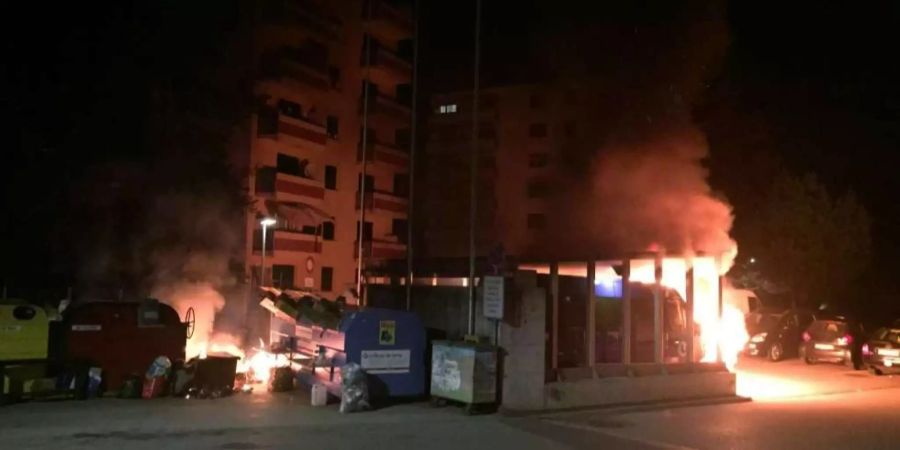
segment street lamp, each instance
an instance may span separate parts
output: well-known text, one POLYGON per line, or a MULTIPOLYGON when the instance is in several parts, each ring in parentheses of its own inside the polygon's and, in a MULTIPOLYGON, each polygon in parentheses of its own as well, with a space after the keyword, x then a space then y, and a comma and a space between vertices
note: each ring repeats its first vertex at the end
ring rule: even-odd
POLYGON ((267 227, 272 226, 276 224, 276 220, 274 218, 266 217, 261 220, 260 224, 262 227, 262 241, 261 264, 261 275, 260 279, 263 286, 265 285, 265 265, 266 247, 266 243, 267 227))

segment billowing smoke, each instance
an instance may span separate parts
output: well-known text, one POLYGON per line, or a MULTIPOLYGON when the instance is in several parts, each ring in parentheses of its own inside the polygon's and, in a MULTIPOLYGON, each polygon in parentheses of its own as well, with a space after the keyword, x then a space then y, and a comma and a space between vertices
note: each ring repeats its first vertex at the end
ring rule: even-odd
MULTIPOLYGON (((233 253, 240 246, 235 223, 227 220, 231 216, 222 203, 195 194, 166 196, 158 199, 153 209, 156 213, 155 230, 161 239, 151 248, 147 259, 153 271, 151 293, 153 297, 174 307, 183 319, 188 316, 188 310, 193 310, 193 333, 187 342, 186 353, 187 358, 204 355, 213 340, 232 343, 239 347, 242 336, 241 330, 227 325, 234 322, 222 317, 227 305, 226 296, 236 284, 237 280, 229 268, 233 253)), ((238 297, 231 300, 243 305, 238 297)), ((238 304, 235 312, 242 311, 242 307, 238 304)))
POLYGON ((186 357, 190 358, 198 356, 204 353, 208 344, 212 338, 214 330, 215 318, 225 305, 225 298, 208 282, 192 282, 181 281, 158 286, 151 294, 156 298, 162 299, 166 303, 174 307, 180 317, 187 318, 191 309, 194 318, 193 332, 186 345, 186 357))
POLYGON ((736 244, 729 235, 733 219, 730 205, 713 193, 707 181, 708 174, 702 163, 708 152, 706 143, 701 133, 691 128, 683 128, 656 137, 649 142, 608 148, 597 156, 587 194, 586 208, 582 208, 583 223, 591 224, 593 239, 600 248, 616 248, 620 250, 647 250, 655 247, 669 252, 687 254, 702 252, 713 255, 723 255, 722 270, 727 270, 736 254, 736 244))

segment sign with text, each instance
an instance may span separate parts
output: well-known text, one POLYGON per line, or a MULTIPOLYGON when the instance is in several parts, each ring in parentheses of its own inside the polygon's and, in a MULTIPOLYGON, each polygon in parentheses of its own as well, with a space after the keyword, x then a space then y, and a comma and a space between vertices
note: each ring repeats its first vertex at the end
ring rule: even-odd
POLYGON ((410 371, 410 349, 399 349, 397 350, 363 350, 361 353, 361 361, 360 366, 367 372, 373 374, 406 373, 410 371))
POLYGON ((502 319, 504 310, 504 277, 500 276, 484 276, 483 307, 483 314, 486 318, 497 319, 502 319))

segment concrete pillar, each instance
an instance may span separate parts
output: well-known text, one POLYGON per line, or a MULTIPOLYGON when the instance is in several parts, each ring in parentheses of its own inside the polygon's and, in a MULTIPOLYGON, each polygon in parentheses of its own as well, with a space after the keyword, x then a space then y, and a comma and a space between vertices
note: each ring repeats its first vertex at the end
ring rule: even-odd
POLYGON ((586 367, 592 367, 595 363, 596 347, 596 305, 594 287, 594 283, 596 263, 593 259, 587 262, 587 274, 586 285, 587 289, 586 296, 586 317, 585 324, 586 330, 585 337, 587 341, 585 346, 586 352, 585 359, 586 367))
POLYGON ((627 364, 631 363, 631 346, 632 328, 631 307, 632 301, 631 297, 630 278, 631 262, 630 257, 623 260, 622 275, 622 343, 622 363, 627 364))
MULTIPOLYGON (((717 306, 717 326, 721 327, 723 310, 723 294, 724 276, 720 275, 718 279, 717 306)), ((721 352, 721 346, 717 346, 716 353, 717 357, 716 362, 722 362, 723 360, 721 352)), ((719 339, 721 339, 721 331, 720 333, 719 339)))
POLYGON ((654 257, 654 284, 653 288, 654 310, 654 362, 660 364, 664 362, 664 351, 665 347, 664 343, 663 312, 664 314, 661 283, 662 277, 662 260, 661 256, 658 252, 654 257))
POLYGON ((686 312, 690 333, 690 338, 687 343, 687 356, 688 362, 692 363, 696 361, 695 355, 694 328, 695 324, 694 319, 694 300, 695 296, 694 281, 694 273, 693 264, 691 261, 691 265, 686 272, 686 283, 685 287, 686 297, 686 312))
POLYGON ((558 357, 559 353, 559 282, 558 277, 559 268, 558 263, 554 261, 550 265, 550 290, 552 305, 551 336, 551 366, 554 376, 557 376, 557 372, 559 367, 558 357))

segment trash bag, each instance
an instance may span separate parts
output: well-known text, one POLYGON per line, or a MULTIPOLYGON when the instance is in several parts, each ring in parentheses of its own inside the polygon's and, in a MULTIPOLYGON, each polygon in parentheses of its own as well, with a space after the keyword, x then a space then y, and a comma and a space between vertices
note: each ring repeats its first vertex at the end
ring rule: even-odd
POLYGON ((368 410, 370 408, 368 386, 366 375, 358 363, 348 363, 341 368, 341 386, 342 390, 341 397, 341 402, 339 410, 342 413, 348 413, 368 410))

